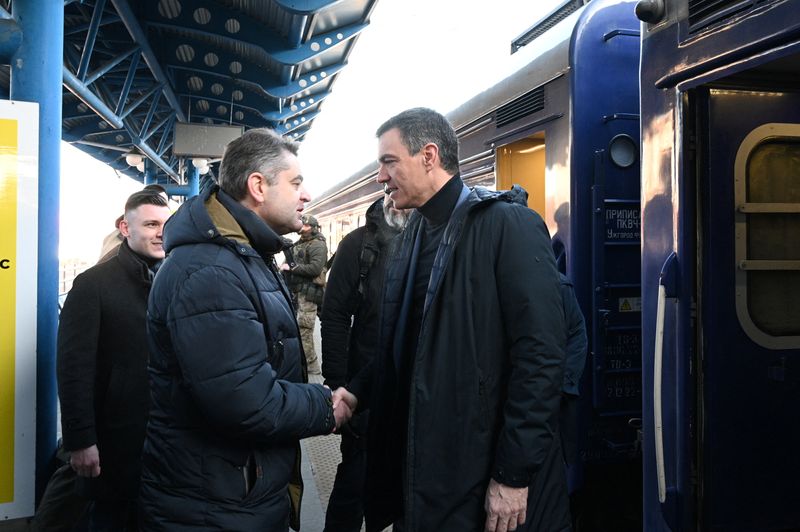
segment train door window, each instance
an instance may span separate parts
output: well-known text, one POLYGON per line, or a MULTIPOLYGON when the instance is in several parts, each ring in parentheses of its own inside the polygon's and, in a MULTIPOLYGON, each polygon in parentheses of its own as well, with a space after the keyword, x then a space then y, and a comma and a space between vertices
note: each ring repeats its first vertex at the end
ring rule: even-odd
POLYGON ((501 146, 497 150, 496 177, 497 189, 503 190, 510 189, 512 185, 517 184, 523 187, 528 193, 528 206, 545 218, 545 173, 546 166, 544 133, 538 133, 531 136, 509 144, 501 146))
POLYGON ((788 124, 767 124, 753 130, 740 145, 735 162, 736 244, 737 279, 736 294, 737 314, 744 330, 757 343, 769 348, 790 348, 800 346, 800 246, 798 238, 800 234, 800 125, 788 124))

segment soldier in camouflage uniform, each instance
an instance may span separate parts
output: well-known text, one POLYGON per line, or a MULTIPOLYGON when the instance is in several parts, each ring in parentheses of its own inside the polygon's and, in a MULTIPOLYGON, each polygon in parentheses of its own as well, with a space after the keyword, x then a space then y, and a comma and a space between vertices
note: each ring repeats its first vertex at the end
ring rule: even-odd
POLYGON ((297 303, 297 318, 299 326, 309 374, 320 374, 320 365, 314 345, 313 335, 318 305, 322 304, 324 292, 324 271, 327 259, 327 246, 324 236, 320 233, 318 221, 312 215, 304 215, 302 219, 303 225, 299 232, 301 239, 293 246, 294 264, 291 268, 291 288, 297 303))

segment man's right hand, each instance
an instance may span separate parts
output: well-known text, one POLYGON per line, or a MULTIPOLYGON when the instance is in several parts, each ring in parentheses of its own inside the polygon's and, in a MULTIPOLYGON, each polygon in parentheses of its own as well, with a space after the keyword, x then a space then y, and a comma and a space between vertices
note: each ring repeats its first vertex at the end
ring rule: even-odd
POLYGON ((87 448, 74 451, 71 452, 70 461, 71 466, 78 476, 87 477, 98 477, 101 472, 99 456, 99 450, 95 444, 87 448))
POLYGON ((332 395, 334 414, 336 422, 336 430, 337 430, 352 417, 357 405, 357 400, 355 396, 343 387, 340 387, 335 390, 332 395))

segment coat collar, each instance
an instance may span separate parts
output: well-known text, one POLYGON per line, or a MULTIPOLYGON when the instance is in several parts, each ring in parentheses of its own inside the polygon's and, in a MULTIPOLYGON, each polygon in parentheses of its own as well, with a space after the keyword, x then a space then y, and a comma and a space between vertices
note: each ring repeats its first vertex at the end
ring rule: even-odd
POLYGON ((165 249, 168 253, 180 245, 209 242, 232 247, 240 254, 251 255, 270 256, 280 251, 282 246, 282 239, 259 217, 216 186, 213 186, 202 195, 191 198, 168 220, 164 232, 165 249))
POLYGON ((129 248, 127 239, 123 239, 116 258, 125 271, 133 278, 142 282, 147 285, 151 285, 156 270, 161 261, 158 261, 152 269, 145 260, 139 255, 129 248))

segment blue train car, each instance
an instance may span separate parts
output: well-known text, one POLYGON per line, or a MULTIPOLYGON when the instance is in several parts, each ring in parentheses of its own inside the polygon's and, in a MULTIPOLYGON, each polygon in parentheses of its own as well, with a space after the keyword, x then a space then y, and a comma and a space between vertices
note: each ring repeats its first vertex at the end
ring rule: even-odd
POLYGON ((644 373, 644 509, 646 530, 800 530, 800 463, 796 456, 800 434, 797 411, 800 400, 800 3, 794 0, 667 1, 643 1, 637 10, 645 23, 641 53, 642 251, 644 373))
MULTIPOLYGON (((591 347, 581 386, 582 405, 581 460, 569 469, 579 530, 641 530, 641 407, 640 190, 638 97, 640 24, 635 15, 633 1, 595 0, 582 7, 583 1, 564 1, 564 10, 581 6, 567 19, 561 8, 527 33, 534 42, 516 53, 522 65, 514 74, 459 106, 447 115, 459 136, 462 178, 469 185, 482 185, 505 190, 518 183, 529 192, 529 206, 541 214, 550 228, 560 267, 573 282, 587 325, 591 347), (548 30, 557 19, 563 22, 548 30)), ((381 192, 374 180, 378 166, 372 163, 310 206, 334 248, 343 234, 362 223, 364 210, 381 192)))

